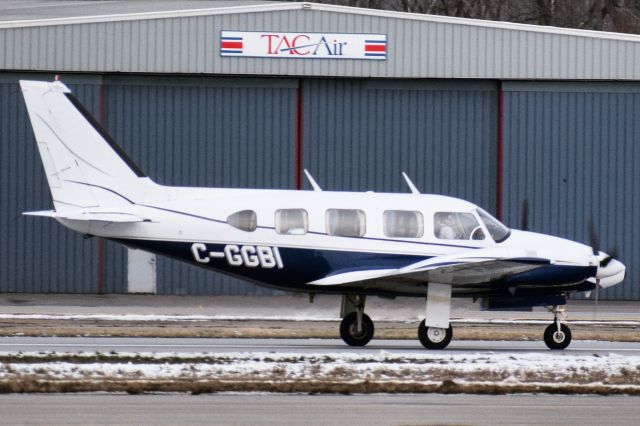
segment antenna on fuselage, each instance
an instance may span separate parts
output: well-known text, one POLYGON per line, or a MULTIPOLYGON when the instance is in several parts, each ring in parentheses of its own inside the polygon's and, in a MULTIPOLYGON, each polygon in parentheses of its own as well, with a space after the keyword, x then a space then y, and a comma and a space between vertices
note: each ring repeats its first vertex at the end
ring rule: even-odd
POLYGON ((408 176, 405 172, 402 172, 402 175, 410 189, 413 194, 420 194, 420 192, 408 176))
POLYGON ((318 184, 314 179, 307 169, 304 169, 304 172, 307 179, 312 187, 314 191, 322 191, 321 187, 318 184))

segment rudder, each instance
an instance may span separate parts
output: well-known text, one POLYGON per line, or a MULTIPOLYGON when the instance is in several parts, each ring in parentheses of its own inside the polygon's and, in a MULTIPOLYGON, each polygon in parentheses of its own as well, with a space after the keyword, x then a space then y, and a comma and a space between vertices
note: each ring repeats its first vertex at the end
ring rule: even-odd
POLYGON ((56 211, 61 212, 93 207, 117 205, 127 199, 120 194, 126 191, 131 182, 145 176, 142 172, 71 93, 69 89, 61 82, 20 81, 21 87, 51 192, 56 211))

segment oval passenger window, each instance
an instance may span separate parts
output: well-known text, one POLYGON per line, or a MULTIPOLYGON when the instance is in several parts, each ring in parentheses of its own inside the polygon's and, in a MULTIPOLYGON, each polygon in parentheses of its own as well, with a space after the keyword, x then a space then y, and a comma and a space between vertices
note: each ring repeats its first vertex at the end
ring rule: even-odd
POLYGON ((227 221, 228 224, 238 229, 248 232, 253 232, 257 227, 257 216, 255 211, 251 210, 243 210, 234 213, 228 216, 227 221))

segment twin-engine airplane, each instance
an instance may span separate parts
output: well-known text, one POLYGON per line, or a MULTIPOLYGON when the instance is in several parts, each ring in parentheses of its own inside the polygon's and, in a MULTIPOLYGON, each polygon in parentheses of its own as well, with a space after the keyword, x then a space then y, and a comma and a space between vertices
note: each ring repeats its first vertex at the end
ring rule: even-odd
POLYGON ((550 349, 565 349, 572 338, 562 312, 569 293, 585 292, 618 284, 624 279, 626 266, 594 247, 546 235, 510 229, 473 203, 450 197, 420 194, 405 174, 411 194, 323 192, 311 176, 307 175, 315 191, 164 187, 149 180, 61 82, 20 81, 21 86, 50 189, 55 210, 24 213, 29 215, 49 217, 78 232, 114 241, 255 282, 260 285, 294 292, 342 294, 340 335, 348 345, 365 346, 374 334, 374 324, 364 312, 366 296, 406 296, 426 298, 426 317, 417 329, 420 342, 428 349, 444 349, 451 341, 450 308, 452 297, 479 298, 490 307, 549 306, 555 320, 544 332, 544 341, 550 349))

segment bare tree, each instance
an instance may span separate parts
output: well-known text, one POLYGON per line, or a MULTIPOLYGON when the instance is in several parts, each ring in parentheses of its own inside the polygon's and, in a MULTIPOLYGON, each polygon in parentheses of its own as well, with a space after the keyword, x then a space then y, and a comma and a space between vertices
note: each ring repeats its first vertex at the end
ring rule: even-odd
POLYGON ((640 34, 640 0, 313 0, 321 3, 399 11, 492 20, 584 29, 632 33, 640 34))

